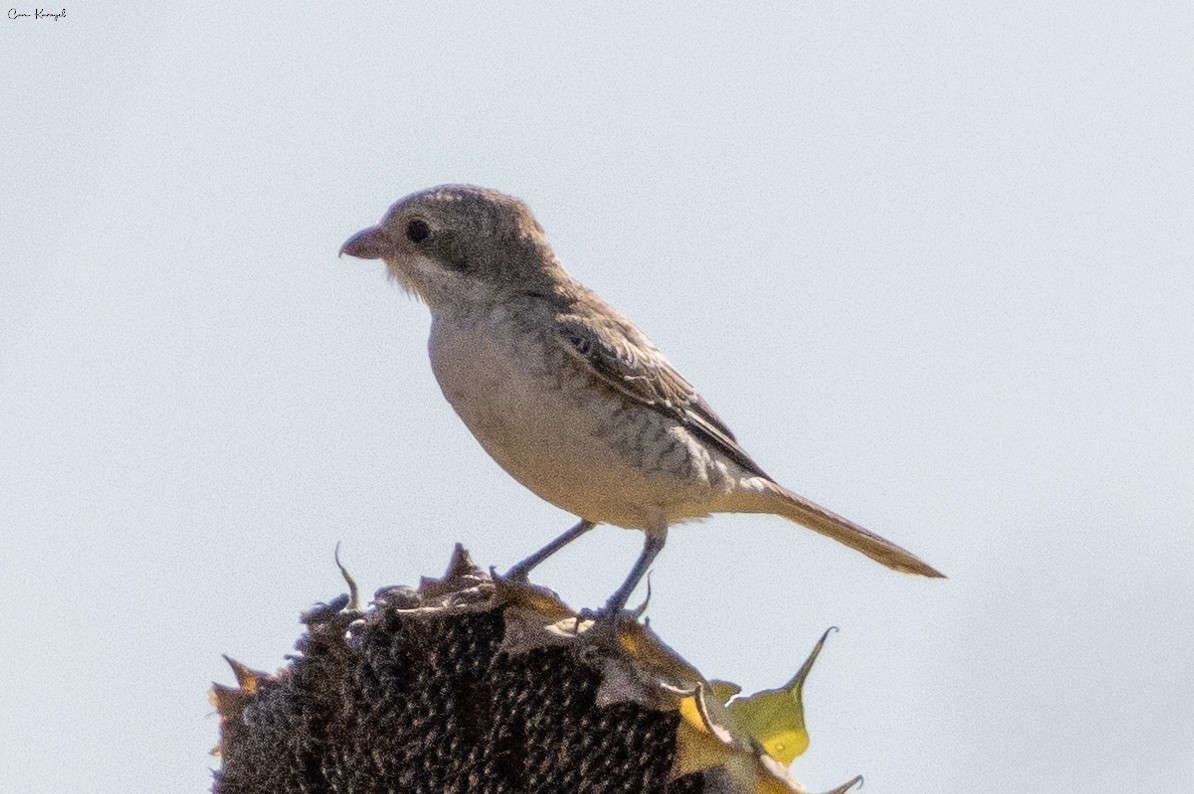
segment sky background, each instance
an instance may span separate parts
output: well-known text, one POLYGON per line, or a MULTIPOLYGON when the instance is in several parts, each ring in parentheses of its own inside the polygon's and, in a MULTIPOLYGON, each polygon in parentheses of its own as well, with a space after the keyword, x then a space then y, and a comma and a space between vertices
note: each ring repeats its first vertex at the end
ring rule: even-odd
MULTIPOLYGON (((220 655, 275 670, 299 634, 299 611, 345 590, 331 557, 335 543, 365 591, 441 573, 457 540, 483 565, 505 568, 567 528, 573 519, 524 490, 486 457, 440 395, 426 360, 427 311, 385 280, 380 263, 336 258, 340 244, 405 194, 442 182, 468 181, 519 195, 533 207, 567 269, 638 323, 728 422, 752 456, 785 485, 899 542, 951 576, 946 582, 905 578, 777 517, 723 516, 675 529, 654 567, 650 625, 706 674, 756 690, 785 682, 827 626, 838 625, 805 689, 812 744, 792 773, 815 792, 864 773, 868 792, 1194 791, 1194 222, 1194 7, 1187 3, 734 3, 670 9, 623 2, 583 8, 534 3, 239 5, 124 2, 69 5, 60 21, 0 18, 0 620, 0 790, 13 793, 207 791, 218 729, 206 690, 234 680, 220 655)), ((544 565, 535 576, 575 606, 599 606, 629 570, 641 535, 602 527, 544 565)))

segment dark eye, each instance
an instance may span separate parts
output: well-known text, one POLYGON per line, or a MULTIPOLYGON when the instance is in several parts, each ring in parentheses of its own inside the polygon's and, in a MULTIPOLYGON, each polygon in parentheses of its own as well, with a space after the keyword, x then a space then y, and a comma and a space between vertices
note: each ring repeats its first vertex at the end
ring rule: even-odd
POLYGON ((430 234, 430 228, 425 221, 416 218, 409 221, 405 231, 406 235, 411 242, 419 243, 425 240, 430 234))

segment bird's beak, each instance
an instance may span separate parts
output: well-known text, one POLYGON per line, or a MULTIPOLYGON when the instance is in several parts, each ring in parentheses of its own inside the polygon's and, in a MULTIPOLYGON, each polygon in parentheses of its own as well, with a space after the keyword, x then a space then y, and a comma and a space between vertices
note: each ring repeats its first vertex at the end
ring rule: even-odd
POLYGON ((341 256, 345 254, 362 259, 381 259, 388 246, 382 230, 378 225, 363 230, 348 239, 342 246, 339 252, 341 256))

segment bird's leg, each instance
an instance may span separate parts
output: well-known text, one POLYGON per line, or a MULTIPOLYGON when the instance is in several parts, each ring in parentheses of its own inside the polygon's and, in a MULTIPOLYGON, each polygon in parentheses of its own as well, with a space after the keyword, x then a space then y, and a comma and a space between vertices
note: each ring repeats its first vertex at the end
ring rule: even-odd
POLYGON ((665 523, 661 529, 652 530, 645 533, 645 540, 643 550, 627 578, 619 588, 609 599, 603 611, 603 617, 616 621, 626 604, 630 596, 648 570, 655 558, 663 548, 667 537, 667 527, 665 523))
MULTIPOLYGON (((665 522, 660 528, 646 532, 643 550, 627 578, 615 593, 610 597, 605 606, 597 615, 592 625, 585 634, 588 639, 596 644, 610 648, 618 648, 618 627, 622 619, 626 603, 639 582, 647 572, 651 564, 663 547, 666 540, 667 527, 665 522)), ((632 615, 631 619, 636 620, 639 615, 632 615)))
POLYGON ((594 527, 596 523, 583 518, 581 521, 544 547, 513 566, 506 574, 504 578, 519 582, 525 582, 531 570, 550 556, 594 527))

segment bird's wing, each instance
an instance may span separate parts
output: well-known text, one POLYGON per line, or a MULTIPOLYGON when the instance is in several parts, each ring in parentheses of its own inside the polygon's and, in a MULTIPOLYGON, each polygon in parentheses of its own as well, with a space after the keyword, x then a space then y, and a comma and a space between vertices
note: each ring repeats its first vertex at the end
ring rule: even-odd
POLYGON ((658 350, 633 324, 621 317, 603 312, 597 316, 587 312, 557 315, 555 330, 565 349, 589 371, 616 392, 678 421, 687 429, 750 473, 770 479, 739 445, 731 431, 686 379, 677 372, 658 350))

